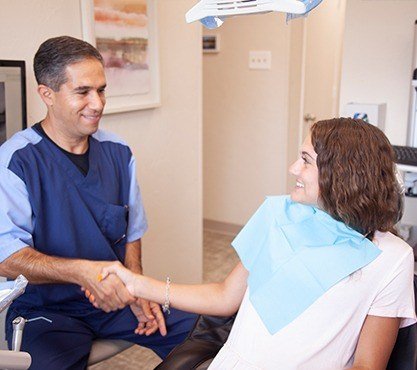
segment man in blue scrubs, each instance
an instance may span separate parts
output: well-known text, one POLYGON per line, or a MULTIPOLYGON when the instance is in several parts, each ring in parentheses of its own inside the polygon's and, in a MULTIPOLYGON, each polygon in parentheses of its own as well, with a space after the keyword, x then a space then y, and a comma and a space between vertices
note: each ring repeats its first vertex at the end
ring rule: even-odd
POLYGON ((47 107, 47 114, 44 120, 15 135, 0 147, 0 275, 14 278, 20 273, 30 280, 26 292, 13 303, 7 314, 6 335, 10 347, 12 336, 12 320, 19 315, 27 319, 43 316, 53 321, 33 321, 25 327, 21 349, 32 355, 32 369, 85 369, 92 342, 95 338, 122 339, 151 348, 161 357, 165 357, 173 347, 184 339, 194 322, 196 316, 175 310, 164 317, 158 304, 141 300, 135 300, 115 275, 99 283, 98 276, 102 267, 118 259, 131 270, 141 273, 141 240, 147 225, 135 172, 135 160, 128 146, 115 136, 97 129, 105 103, 106 82, 102 57, 94 47, 83 41, 66 36, 49 39, 42 44, 35 56, 34 67, 40 97, 47 107))

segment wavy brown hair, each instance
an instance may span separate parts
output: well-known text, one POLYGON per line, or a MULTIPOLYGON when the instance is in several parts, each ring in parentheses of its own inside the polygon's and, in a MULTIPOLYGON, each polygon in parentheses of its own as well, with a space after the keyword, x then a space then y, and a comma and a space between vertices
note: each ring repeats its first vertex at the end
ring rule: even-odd
POLYGON ((372 240, 375 231, 394 231, 394 226, 399 220, 402 208, 402 197, 399 184, 395 174, 395 154, 389 141, 382 131, 376 127, 359 119, 343 118, 318 121, 311 127, 311 141, 317 156, 317 164, 319 176, 319 198, 320 206, 334 218, 344 223, 372 240))

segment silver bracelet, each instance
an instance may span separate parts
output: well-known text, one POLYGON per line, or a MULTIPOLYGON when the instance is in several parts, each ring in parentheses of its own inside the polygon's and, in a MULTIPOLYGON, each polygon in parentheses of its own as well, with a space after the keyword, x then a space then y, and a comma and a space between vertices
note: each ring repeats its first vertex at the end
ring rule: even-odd
POLYGON ((170 288, 171 281, 170 277, 167 277, 166 280, 165 299, 165 301, 163 305, 162 304, 162 309, 164 313, 170 314, 170 298, 169 300, 170 288))

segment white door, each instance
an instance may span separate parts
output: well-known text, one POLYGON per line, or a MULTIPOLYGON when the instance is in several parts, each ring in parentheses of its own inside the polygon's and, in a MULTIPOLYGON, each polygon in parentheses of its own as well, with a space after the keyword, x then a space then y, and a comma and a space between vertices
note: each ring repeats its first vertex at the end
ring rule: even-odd
POLYGON ((312 11, 305 21, 304 42, 304 57, 303 61, 304 77, 304 127, 303 131, 304 135, 308 133, 309 125, 317 120, 332 118, 338 116, 341 65, 342 55, 342 48, 345 14, 346 0, 324 0, 316 9, 312 11))
MULTIPOLYGON (((298 19, 291 21, 290 81, 289 126, 288 158, 290 165, 297 157, 299 147, 307 134, 312 123, 318 120, 332 118, 338 116, 341 66, 346 0, 322 0, 324 1, 305 18, 298 19)), ((287 186, 292 186, 291 179, 287 186)))

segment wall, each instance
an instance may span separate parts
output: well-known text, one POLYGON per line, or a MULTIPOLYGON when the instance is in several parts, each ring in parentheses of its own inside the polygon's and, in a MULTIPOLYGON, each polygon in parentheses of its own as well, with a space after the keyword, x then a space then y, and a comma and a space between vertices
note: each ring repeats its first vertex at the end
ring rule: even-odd
POLYGON ((271 13, 244 17, 237 17, 226 20, 222 27, 214 31, 204 30, 204 34, 219 33, 221 51, 217 54, 203 54, 203 93, 204 141, 203 145, 204 181, 204 219, 243 225, 267 195, 285 193, 287 168, 287 140, 290 28, 286 23, 284 14, 271 13), (272 54, 272 69, 267 71, 248 70, 249 50, 270 50, 272 54))
POLYGON ((344 48, 340 97, 340 108, 341 114, 346 103, 351 102, 376 103, 387 103, 386 133, 393 144, 406 145, 408 110, 411 76, 412 60, 412 48, 414 28, 414 23, 417 18, 417 1, 402 1, 392 0, 376 1, 348 0, 346 10, 346 24, 344 40, 344 48))
MULTIPOLYGON (((303 140, 303 128, 305 124, 303 117, 304 115, 305 85, 304 85, 306 49, 304 45, 304 40, 306 37, 306 23, 304 18, 299 18, 291 21, 290 40, 290 55, 289 78, 289 88, 288 92, 289 96, 288 109, 289 114, 288 119, 287 152, 287 166, 289 167, 299 156, 299 148, 303 140)), ((294 176, 287 176, 287 189, 291 189, 295 184, 294 176)))
MULTIPOLYGON (((169 274, 174 281, 189 282, 199 282, 202 277, 202 207, 201 152, 202 148, 201 99, 201 29, 197 24, 187 25, 184 20, 184 13, 194 4, 194 0, 162 0, 157 3, 162 100, 162 108, 107 116, 102 119, 102 127, 115 132, 121 136, 130 144, 138 163, 138 175, 150 226, 149 230, 144 239, 144 264, 146 273, 162 278, 169 274)), ((33 56, 41 42, 50 37, 66 34, 76 37, 81 37, 80 5, 78 0, 39 0, 35 1, 17 0, 0 0, 0 59, 27 60, 28 120, 33 123, 43 118, 45 111, 35 91, 36 86, 31 66, 33 56)))

